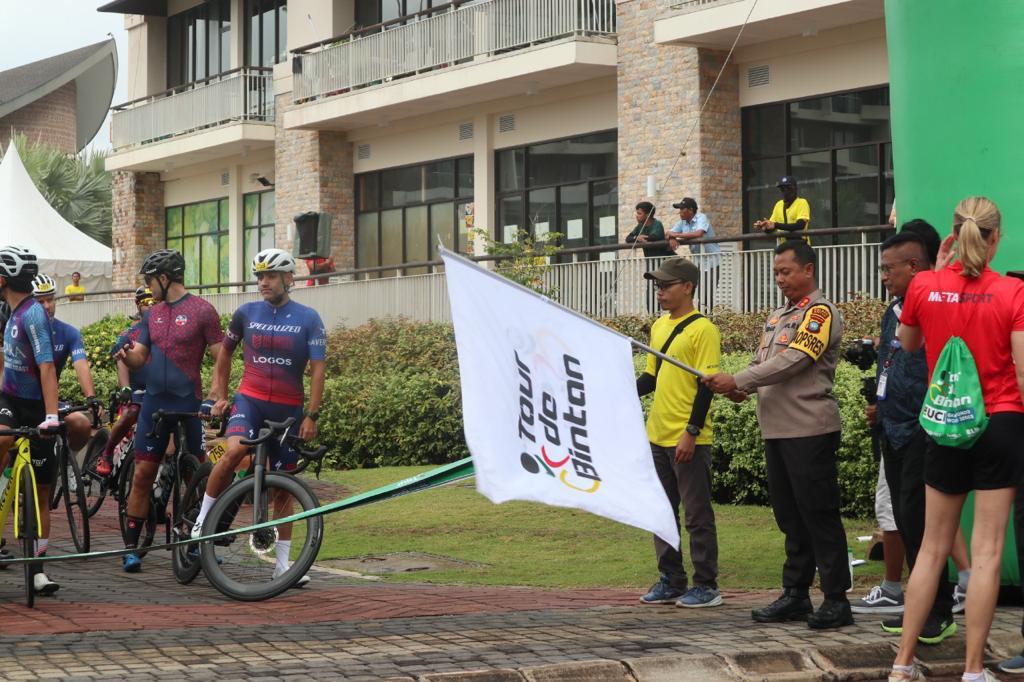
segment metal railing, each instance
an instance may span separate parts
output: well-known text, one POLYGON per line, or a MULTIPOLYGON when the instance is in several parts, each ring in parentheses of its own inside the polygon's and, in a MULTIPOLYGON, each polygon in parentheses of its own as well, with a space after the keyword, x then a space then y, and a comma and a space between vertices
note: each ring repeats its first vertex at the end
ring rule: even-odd
POLYGON ((274 101, 271 69, 259 67, 244 67, 112 108, 111 143, 115 150, 156 142, 195 131, 238 121, 256 122, 274 124, 274 101))
POLYGON ((686 0, 672 5, 671 8, 677 14, 683 14, 698 11, 716 6, 732 4, 744 1, 742 0, 686 0))
MULTIPOLYGON (((350 270, 332 278, 332 283, 314 287, 302 287, 305 278, 298 278, 292 297, 317 309, 327 327, 360 325, 372 319, 399 316, 421 321, 451 321, 444 272, 373 279, 350 279, 371 270, 395 269, 394 265, 356 271, 350 270)), ((659 311, 652 287, 642 275, 656 268, 664 258, 645 258, 639 249, 619 253, 620 258, 552 264, 544 273, 544 286, 556 290, 555 299, 580 313, 599 318, 627 314, 655 314, 659 311)), ((703 269, 696 296, 702 310, 722 306, 745 313, 781 306, 782 296, 775 285, 772 269, 774 255, 771 248, 738 250, 735 243, 759 238, 747 234, 739 238, 720 238, 712 241, 725 243, 717 258, 707 253, 690 256, 703 269)), ((815 246, 818 259, 818 283, 825 295, 833 301, 843 301, 861 295, 884 299, 886 294, 878 276, 879 254, 878 237, 891 227, 877 227, 810 231, 814 234, 859 234, 861 243, 815 246)), ((78 327, 89 324, 108 314, 128 314, 134 311, 133 297, 102 300, 98 298, 78 303, 61 303, 59 318, 78 327)), ((201 293, 222 313, 231 313, 243 302, 258 299, 255 290, 232 293, 201 293)), ((592 255, 594 249, 573 249, 574 255, 592 255)), ((623 251, 623 245, 611 245, 604 250, 623 251)), ((217 285, 227 288, 235 283, 217 285)), ((492 256, 477 260, 495 260, 492 256)))
POLYGON ((471 4, 450 4, 446 10, 399 25, 383 25, 379 32, 366 35, 349 35, 295 51, 293 60, 294 82, 293 98, 296 102, 343 93, 353 89, 389 81, 394 78, 457 64, 484 55, 522 48, 540 42, 571 36, 610 36, 615 34, 615 0, 482 0, 471 4))

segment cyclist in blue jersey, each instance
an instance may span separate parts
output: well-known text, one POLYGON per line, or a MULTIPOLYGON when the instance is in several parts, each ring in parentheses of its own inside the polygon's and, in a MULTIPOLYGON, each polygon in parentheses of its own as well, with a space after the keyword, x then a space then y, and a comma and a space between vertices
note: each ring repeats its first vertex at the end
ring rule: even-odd
MULTIPOLYGON (((214 400, 213 415, 222 415, 228 405, 226 398, 233 351, 241 343, 244 362, 244 373, 228 421, 226 451, 210 474, 201 508, 192 532, 193 537, 199 537, 207 514, 220 494, 230 485, 236 468, 250 449, 240 442, 246 438, 255 438, 266 420, 281 421, 293 416, 297 420, 289 432, 308 442, 315 438, 325 379, 326 334, 321 318, 315 310, 290 299, 289 292, 294 283, 295 260, 287 251, 271 248, 258 253, 252 263, 252 274, 256 277, 263 300, 243 304, 233 315, 216 362, 208 402, 214 400), (305 410, 304 376, 307 365, 311 368, 310 398, 305 410)), ((296 468, 297 453, 288 445, 274 440, 269 461, 273 470, 286 471, 296 468)), ((292 524, 282 524, 275 547, 276 566, 275 577, 288 569, 292 524)), ((292 514, 292 497, 279 494, 275 501, 275 519, 292 514)), ((295 585, 300 588, 310 581, 307 575, 295 585)))
MULTIPOLYGON (((129 369, 122 360, 116 361, 118 381, 120 389, 118 401, 124 406, 120 414, 111 427, 110 436, 102 454, 96 461, 96 473, 102 476, 109 476, 112 471, 112 462, 114 450, 136 423, 145 391, 145 367, 137 370, 129 369)), ((137 341, 141 333, 143 315, 155 302, 149 289, 145 287, 138 287, 135 293, 135 300, 138 312, 132 325, 119 337, 112 350, 114 354, 123 346, 137 341)))
MULTIPOLYGON (((0 249, 0 295, 10 307, 11 312, 4 331, 4 367, 0 405, 0 428, 37 426, 43 432, 56 432, 60 424, 58 418, 58 391, 50 321, 44 309, 32 298, 32 280, 39 273, 36 254, 21 246, 6 246, 0 249)), ((34 438, 30 440, 32 462, 35 472, 38 500, 49 500, 49 492, 56 475, 54 438, 34 438)), ((47 548, 50 529, 50 512, 48 504, 39 504, 40 526, 36 550, 37 556, 44 554, 47 548)), ((41 594, 51 594, 60 588, 38 569, 33 577, 34 589, 41 594)), ((13 437, 0 437, 0 460, 5 468, 9 451, 15 442, 13 437)))
MULTIPOLYGON (((70 356, 76 375, 87 404, 99 411, 101 406, 96 397, 84 343, 81 334, 77 328, 55 318, 56 306, 56 283, 49 275, 39 274, 32 281, 34 299, 43 306, 50 320, 52 329, 54 361, 58 382, 70 356)), ((73 451, 77 451, 84 447, 91 435, 92 421, 83 413, 73 413, 67 415, 64 420, 67 432, 69 448, 73 451)))
MULTIPOLYGON (((124 361, 129 368, 137 370, 146 365, 146 391, 138 418, 135 441, 135 471, 127 508, 125 548, 137 548, 140 534, 149 511, 151 489, 177 420, 163 419, 160 431, 151 436, 154 413, 159 409, 174 412, 195 412, 200 409, 201 387, 200 370, 205 351, 217 358, 223 337, 218 314, 210 303, 187 292, 184 285, 185 260, 179 252, 165 249, 152 253, 144 262, 140 271, 158 303, 145 313, 138 340, 125 344, 115 355, 115 359, 124 361)), ((198 419, 188 419, 185 426, 189 450, 201 460, 205 458, 202 442, 202 425, 198 419)), ((137 573, 141 568, 141 558, 133 552, 123 556, 123 570, 137 573)))

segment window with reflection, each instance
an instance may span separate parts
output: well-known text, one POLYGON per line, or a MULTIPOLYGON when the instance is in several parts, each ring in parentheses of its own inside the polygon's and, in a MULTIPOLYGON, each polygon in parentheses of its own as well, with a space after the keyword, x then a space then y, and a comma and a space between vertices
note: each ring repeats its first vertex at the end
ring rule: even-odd
POLYGON ((566 248, 617 243, 617 131, 612 130, 496 151, 497 229, 493 238, 509 244, 524 230, 541 241, 548 232, 558 232, 561 236, 559 243, 566 248))
POLYGON ((245 46, 246 62, 248 66, 269 67, 287 60, 287 0, 245 0, 244 10, 245 32, 245 46))
POLYGON ((210 0, 184 12, 169 17, 167 21, 167 85, 171 88, 215 76, 231 69, 230 56, 231 27, 230 16, 230 0, 210 0))
POLYGON ((355 0, 355 22, 358 27, 367 27, 416 14, 432 8, 450 4, 452 0, 355 0))
MULTIPOLYGON (((805 99, 744 108, 742 114, 744 230, 750 232, 754 221, 768 216, 780 196, 775 184, 782 175, 793 175, 798 182, 799 194, 811 204, 811 229, 885 224, 894 199, 888 86, 884 86, 805 99)), ((833 239, 831 243, 860 242, 859 235, 845 235, 833 239)))
POLYGON ((213 200, 165 208, 165 247, 181 252, 185 259, 185 285, 191 287, 201 285, 216 284, 229 281, 228 210, 229 210, 227 197, 213 200))
MULTIPOLYGON (((437 240, 453 251, 464 250, 469 243, 469 234, 473 221, 473 156, 465 156, 359 174, 356 178, 356 268, 366 268, 437 260, 437 240)), ((369 277, 424 274, 433 269, 425 266, 391 268, 378 273, 369 273, 369 277)))
POLYGON ((275 196, 274 189, 260 192, 251 193, 243 195, 243 208, 244 276, 247 280, 251 274, 248 269, 254 257, 262 250, 275 247, 275 196))

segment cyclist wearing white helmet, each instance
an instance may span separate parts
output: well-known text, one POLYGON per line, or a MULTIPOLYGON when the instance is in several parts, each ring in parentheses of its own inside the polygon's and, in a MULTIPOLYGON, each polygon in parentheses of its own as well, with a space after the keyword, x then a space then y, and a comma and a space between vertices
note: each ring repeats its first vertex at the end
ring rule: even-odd
MULTIPOLYGON (((77 328, 55 318, 56 306, 56 283, 49 275, 39 274, 32 281, 33 296, 43 307, 51 322, 53 346, 53 359, 58 379, 58 383, 69 356, 80 386, 87 403, 98 410, 101 405, 96 398, 85 347, 81 334, 77 328)), ((74 413, 66 416, 64 420, 67 428, 68 442, 71 450, 77 451, 85 445, 91 434, 91 420, 83 413, 74 413)))
MULTIPOLYGON (((33 279, 39 272, 36 255, 26 248, 18 246, 0 247, 0 295, 10 307, 11 313, 4 332, 4 368, 0 406, 0 428, 37 426, 44 431, 55 431, 58 427, 58 392, 51 325, 47 312, 32 297, 33 279)), ((38 500, 49 500, 49 491, 56 474, 54 438, 31 438, 31 454, 36 477, 38 500)), ((50 512, 48 503, 39 505, 41 539, 37 542, 36 555, 45 554, 50 528, 50 512)), ((36 591, 42 594, 51 594, 59 588, 39 569, 33 578, 36 591)), ((0 437, 0 459, 5 463, 14 438, 0 437)))
MULTIPOLYGON (((325 379, 326 334, 321 318, 315 310, 290 299, 289 292, 294 283, 295 261, 289 252, 276 248, 262 251, 252 260, 252 274, 256 277, 263 300, 245 303, 234 313, 215 364, 209 401, 214 401, 213 414, 222 415, 228 405, 226 394, 230 374, 232 353, 240 343, 243 349, 244 373, 228 420, 226 452, 216 464, 210 475, 201 509, 193 529, 193 537, 198 537, 207 514, 217 498, 231 483, 236 468, 249 449, 240 442, 245 438, 255 438, 266 420, 281 421, 293 416, 297 420, 290 431, 306 441, 315 438, 325 379), (307 363, 311 369, 310 399, 304 411, 305 394, 303 380, 307 363)), ((273 469, 286 471, 295 468, 298 456, 290 446, 275 442, 269 461, 273 469)), ((279 527, 279 538, 275 546, 276 575, 287 569, 291 540, 291 523, 279 527)), ((284 494, 275 500, 275 519, 292 514, 292 498, 284 494)), ((310 581, 304 576, 296 586, 301 587, 310 581)))

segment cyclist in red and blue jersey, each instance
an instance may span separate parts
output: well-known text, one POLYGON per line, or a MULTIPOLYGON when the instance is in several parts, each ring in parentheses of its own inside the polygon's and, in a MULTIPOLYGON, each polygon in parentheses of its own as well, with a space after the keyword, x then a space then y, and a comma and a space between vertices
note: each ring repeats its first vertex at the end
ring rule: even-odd
MULTIPOLYGON (((215 365, 209 400, 215 401, 213 415, 223 414, 228 404, 225 399, 233 351, 241 343, 244 362, 244 373, 231 410, 226 433, 228 440, 227 449, 210 474, 201 509, 191 533, 199 538, 207 514, 220 494, 230 485, 236 468, 250 449, 240 442, 246 438, 255 438, 265 421, 282 421, 290 417, 297 419, 289 432, 306 441, 315 438, 325 379, 326 334, 321 318, 315 310, 290 299, 289 292, 294 283, 295 261, 291 254, 281 249, 267 249, 257 254, 252 263, 252 274, 256 277, 263 300, 243 304, 233 315, 215 365), (310 367, 311 385, 308 410, 304 410, 305 394, 303 381, 307 363, 310 367)), ((273 470, 286 471, 296 468, 297 454, 290 446, 274 440, 269 461, 273 470)), ((275 577, 287 570, 291 541, 291 524, 282 524, 275 547, 276 566, 275 577)), ((275 499, 275 519, 292 514, 292 498, 285 494, 275 499)), ((301 587, 310 581, 304 575, 296 586, 301 587)))
MULTIPOLYGON (((56 306, 56 283, 49 275, 39 274, 32 280, 33 296, 43 307, 51 321, 53 345, 53 358, 58 381, 70 358, 80 386, 87 404, 99 412, 100 404, 96 398, 85 347, 81 334, 77 328, 55 318, 56 306)), ((71 413, 64 418, 68 439, 68 444, 71 450, 78 451, 85 445, 91 435, 92 420, 83 413, 71 413)))
MULTIPOLYGON (((36 426, 43 432, 59 429, 57 377, 54 362, 52 330, 46 311, 32 297, 32 280, 38 273, 37 255, 22 246, 7 246, 0 249, 0 294, 12 310, 4 331, 4 366, 0 404, 0 428, 36 426)), ((30 442, 32 462, 35 472, 38 500, 49 500, 49 491, 56 475, 55 441, 51 438, 31 438, 30 442)), ((45 553, 50 529, 50 512, 48 504, 39 504, 40 536, 36 548, 37 555, 45 553)), ((60 588, 39 569, 33 577, 35 592, 42 594, 51 594, 60 588)), ((0 437, 0 461, 6 466, 7 454, 14 443, 13 437, 0 437)))
MULTIPOLYGON (((136 423, 145 392, 145 367, 135 370, 130 369, 123 361, 118 360, 116 364, 120 391, 118 399, 122 406, 120 414, 111 427, 110 436, 102 454, 96 461, 96 473, 105 477, 111 475, 113 454, 116 447, 125 437, 136 423)), ((155 302, 149 289, 143 286, 136 289, 135 300, 138 312, 137 319, 116 341, 111 354, 115 354, 126 344, 134 344, 142 333, 142 319, 145 313, 155 302)))
MULTIPOLYGON (((145 313, 138 340, 126 343, 117 353, 115 359, 124 361, 130 369, 141 369, 146 363, 146 391, 137 421, 134 478, 127 509, 125 549, 137 548, 144 521, 149 512, 150 492, 177 420, 165 418, 159 431, 152 437, 148 436, 153 426, 153 414, 159 409, 174 412, 196 412, 200 409, 201 387, 200 370, 204 354, 208 350, 215 357, 219 354, 223 337, 218 314, 210 302, 188 293, 184 285, 185 260, 179 252, 165 249, 152 253, 144 262, 140 271, 158 303, 145 313)), ((189 450, 201 460, 206 456, 202 446, 202 425, 197 418, 186 421, 186 436, 189 450)), ((137 573, 141 568, 141 560, 137 553, 129 553, 123 556, 123 570, 137 573)))

